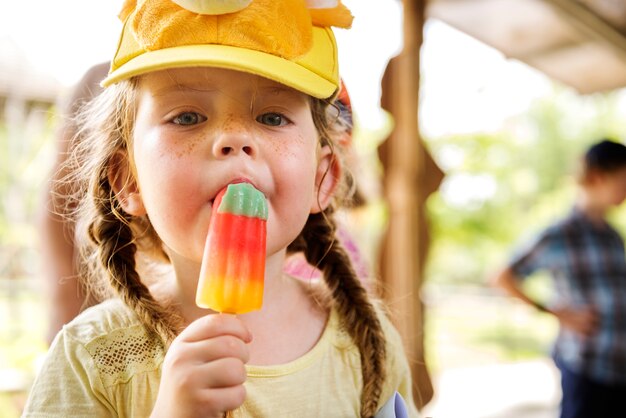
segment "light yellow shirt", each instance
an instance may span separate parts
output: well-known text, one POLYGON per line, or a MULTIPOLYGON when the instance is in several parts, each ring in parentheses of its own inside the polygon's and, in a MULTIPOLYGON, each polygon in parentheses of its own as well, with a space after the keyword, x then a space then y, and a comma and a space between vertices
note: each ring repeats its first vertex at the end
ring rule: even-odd
MULTIPOLYGON (((133 312, 120 301, 115 299, 103 303, 86 311, 65 327, 57 336, 30 393, 23 417, 148 417, 156 400, 161 374, 161 366, 165 353, 159 342, 149 337, 133 312)), ((235 413, 235 417, 298 417, 359 417, 361 384, 360 355, 349 337, 340 327, 337 313, 333 310, 320 340, 308 353, 293 362, 274 366, 247 366, 246 401, 235 413)), ((385 316, 380 315, 387 340, 387 374, 380 402, 380 407, 398 391, 406 401, 410 418, 419 416, 412 400, 410 372, 399 335, 385 316)))

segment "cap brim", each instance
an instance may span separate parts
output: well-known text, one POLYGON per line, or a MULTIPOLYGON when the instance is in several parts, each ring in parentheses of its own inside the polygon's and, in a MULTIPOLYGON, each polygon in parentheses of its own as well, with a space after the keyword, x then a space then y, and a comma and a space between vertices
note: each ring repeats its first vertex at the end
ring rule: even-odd
POLYGON ((180 67, 200 67, 204 66, 231 69, 255 74, 278 82, 303 92, 317 98, 327 98, 333 95, 336 89, 336 84, 329 80, 305 67, 302 62, 292 61, 259 51, 224 45, 206 44, 202 45, 194 45, 182 46, 146 52, 130 60, 119 68, 111 72, 102 82, 103 88, 122 80, 149 72, 180 67))

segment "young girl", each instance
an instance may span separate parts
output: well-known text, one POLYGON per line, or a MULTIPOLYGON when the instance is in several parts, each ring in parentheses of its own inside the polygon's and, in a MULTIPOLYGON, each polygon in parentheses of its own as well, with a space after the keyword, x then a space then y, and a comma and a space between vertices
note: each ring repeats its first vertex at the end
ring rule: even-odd
POLYGON ((410 416, 418 416, 412 400, 410 374, 400 338, 385 316, 368 297, 335 235, 333 214, 346 187, 337 145, 346 128, 332 102, 339 88, 335 41, 329 25, 349 27, 352 16, 339 2, 332 8, 309 8, 304 0, 205 1, 127 0, 123 8, 124 29, 103 92, 83 114, 84 131, 77 154, 77 178, 85 182, 85 201, 80 212, 89 240, 87 252, 97 278, 104 279, 114 297, 81 314, 58 334, 30 395, 24 416, 221 417, 228 410, 235 416, 274 417, 370 417, 402 395, 410 416), (237 316, 219 314, 196 307, 194 300, 213 200, 222 187, 235 182, 249 182, 262 192, 268 201, 267 250, 263 309, 237 316), (323 273, 323 281, 304 281, 285 276, 283 266, 287 255, 300 252, 323 273), (138 254, 159 254, 173 266, 165 276, 139 277, 136 266, 138 254))

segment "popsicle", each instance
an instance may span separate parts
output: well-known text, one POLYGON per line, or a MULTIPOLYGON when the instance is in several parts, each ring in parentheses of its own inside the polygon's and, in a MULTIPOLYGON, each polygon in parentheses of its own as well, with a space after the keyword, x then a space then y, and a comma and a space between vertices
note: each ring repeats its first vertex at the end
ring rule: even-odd
POLYGON ((196 304, 200 307, 207 308, 224 313, 239 314, 262 308, 266 250, 266 222, 268 214, 267 202, 263 194, 248 183, 236 183, 229 185, 218 193, 213 205, 212 214, 205 246, 196 296, 196 304))

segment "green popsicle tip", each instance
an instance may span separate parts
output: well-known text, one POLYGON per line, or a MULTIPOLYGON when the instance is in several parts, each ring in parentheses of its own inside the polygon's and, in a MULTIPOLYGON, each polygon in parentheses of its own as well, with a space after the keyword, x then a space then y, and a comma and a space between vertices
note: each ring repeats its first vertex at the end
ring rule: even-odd
POLYGON ((268 209, 265 197, 262 193, 249 183, 236 183, 228 185, 220 205, 218 209, 218 213, 230 213, 236 215, 259 218, 267 221, 268 213, 268 209))

